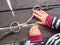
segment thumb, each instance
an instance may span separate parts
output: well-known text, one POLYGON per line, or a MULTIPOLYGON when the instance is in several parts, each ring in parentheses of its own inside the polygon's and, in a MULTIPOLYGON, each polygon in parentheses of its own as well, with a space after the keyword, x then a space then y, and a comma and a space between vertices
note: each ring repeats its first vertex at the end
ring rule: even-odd
POLYGON ((39 24, 44 25, 43 22, 38 21, 35 23, 39 24))

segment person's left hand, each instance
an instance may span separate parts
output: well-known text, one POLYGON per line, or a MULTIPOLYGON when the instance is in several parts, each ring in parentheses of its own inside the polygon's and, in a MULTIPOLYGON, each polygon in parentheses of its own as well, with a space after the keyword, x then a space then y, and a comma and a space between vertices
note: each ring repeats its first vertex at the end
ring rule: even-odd
POLYGON ((36 22, 37 24, 46 25, 45 21, 48 15, 45 11, 42 10, 38 11, 40 10, 34 10, 32 14, 38 19, 40 20, 36 22))

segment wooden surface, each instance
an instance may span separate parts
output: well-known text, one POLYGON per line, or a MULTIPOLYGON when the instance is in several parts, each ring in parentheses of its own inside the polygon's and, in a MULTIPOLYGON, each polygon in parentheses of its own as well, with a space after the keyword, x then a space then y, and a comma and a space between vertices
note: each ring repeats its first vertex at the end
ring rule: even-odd
MULTIPOLYGON (((27 21, 32 14, 32 9, 27 9, 29 10, 20 10, 14 11, 15 13, 15 20, 11 12, 10 11, 6 12, 0 12, 0 27, 3 27, 10 26, 11 22, 15 21, 16 18, 16 21, 20 22, 18 23, 22 23, 26 21, 27 21)), ((8 43, 21 41, 30 39, 29 38, 29 35, 28 34, 30 27, 25 27, 27 28, 22 28, 22 29, 19 33, 15 34, 12 34, 7 36, 2 40, 0 40, 0 44, 3 43, 8 43)), ((21 0, 11 0, 11 2, 14 10, 15 9, 21 8, 34 7, 32 6, 36 4, 36 0, 23 0, 25 1, 21 0)), ((50 29, 44 26, 40 25, 39 29, 41 30, 42 34, 44 39, 51 36, 52 35, 56 33, 56 31, 50 29)), ((60 17, 60 8, 56 8, 51 10, 46 11, 47 13, 52 15, 55 16, 60 17)), ((9 10, 9 8, 6 2, 6 0, 0 0, 1 4, 0 5, 0 11, 9 10)), ((55 1, 49 0, 51 1, 45 0, 45 4, 56 4, 60 2, 60 0, 53 0, 55 1)), ((32 22, 31 20, 32 23, 36 21, 36 18, 33 18, 32 22)), ((42 1, 40 0, 41 4, 39 5, 44 5, 43 0, 42 1)), ((0 31, 0 38, 1 36, 1 35, 5 32, 0 31)), ((43 15, 42 14, 42 16, 43 16, 43 15)))
MULTIPOLYGON (((17 9, 20 8, 18 9, 23 8, 32 7, 37 4, 37 1, 35 0, 10 0, 12 5, 13 9, 17 9)), ((52 0, 54 1, 50 0, 38 0, 40 7, 42 5, 46 5, 51 4, 49 5, 54 4, 59 4, 60 2, 60 0, 52 0)), ((9 10, 10 10, 6 1, 7 0, 0 0, 0 11, 9 10)))

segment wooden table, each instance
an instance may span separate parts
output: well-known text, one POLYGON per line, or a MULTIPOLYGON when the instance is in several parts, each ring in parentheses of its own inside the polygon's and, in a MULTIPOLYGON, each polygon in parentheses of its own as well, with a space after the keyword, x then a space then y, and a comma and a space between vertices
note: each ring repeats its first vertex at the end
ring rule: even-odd
MULTIPOLYGON (((15 10, 14 13, 15 13, 15 17, 17 21, 20 23, 24 23, 25 21, 27 21, 32 14, 32 9, 24 9, 24 10, 21 10, 22 8, 28 8, 28 7, 32 7, 37 4, 36 0, 11 0, 11 3, 13 8, 15 10), (16 11, 15 9, 17 9, 16 11), (18 9, 20 9, 18 10, 18 9)), ((8 6, 6 0, 0 0, 0 27, 6 27, 6 26, 9 26, 11 24, 11 22, 13 22, 15 20, 8 6)), ((29 35, 28 35, 29 30, 31 27, 27 27, 22 29, 19 33, 16 34, 12 34, 5 37, 4 39, 0 40, 0 43, 2 45, 3 43, 19 42, 20 41, 28 40, 29 39, 29 35), (1 43, 2 43, 2 44, 1 43)), ((46 26, 42 26, 41 24, 39 28, 41 31, 44 39, 46 39, 47 37, 49 37, 56 33, 56 31, 53 30, 46 27, 46 26)), ((60 0, 54 0, 52 1, 52 0, 50 0, 48 1, 48 0, 43 1, 43 0, 39 0, 40 3, 39 5, 42 6, 42 5, 48 5, 48 4, 59 4, 60 3, 60 0)), ((60 17, 60 8, 55 8, 56 9, 48 10, 48 11, 46 11, 48 13, 54 16, 60 17)), ((33 20, 31 22, 34 22, 37 21, 36 18, 33 18, 33 20)), ((3 31, 0 31, 0 38, 1 36, 4 32, 3 31)), ((42 15, 43 16, 43 15, 42 15)))

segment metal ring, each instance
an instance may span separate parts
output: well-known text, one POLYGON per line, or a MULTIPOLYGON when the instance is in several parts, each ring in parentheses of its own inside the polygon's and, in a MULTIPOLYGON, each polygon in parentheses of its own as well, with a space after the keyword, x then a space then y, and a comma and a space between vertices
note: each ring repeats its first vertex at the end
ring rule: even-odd
POLYGON ((19 26, 19 22, 15 21, 13 22, 12 22, 10 26, 10 30, 15 33, 18 33, 21 29, 20 24, 19 26), (16 27, 15 25, 14 27, 12 26, 14 23, 16 23, 19 29, 17 31, 12 28, 16 27))
POLYGON ((36 9, 35 8, 39 7, 40 9, 40 6, 39 5, 35 5, 32 9, 32 11, 36 9))

